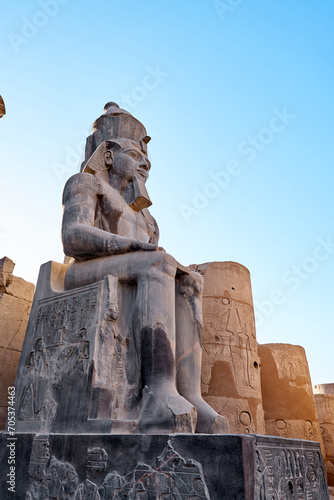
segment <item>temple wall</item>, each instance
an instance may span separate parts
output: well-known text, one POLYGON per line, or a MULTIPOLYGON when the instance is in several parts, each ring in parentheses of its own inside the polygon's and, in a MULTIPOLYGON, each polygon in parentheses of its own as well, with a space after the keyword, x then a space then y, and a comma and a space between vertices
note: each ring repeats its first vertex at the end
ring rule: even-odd
POLYGON ((12 274, 15 266, 14 262, 5 256, 0 262, 0 368, 0 430, 4 429, 7 415, 8 399, 8 387, 14 385, 17 370, 24 338, 28 321, 34 293, 34 285, 12 274))

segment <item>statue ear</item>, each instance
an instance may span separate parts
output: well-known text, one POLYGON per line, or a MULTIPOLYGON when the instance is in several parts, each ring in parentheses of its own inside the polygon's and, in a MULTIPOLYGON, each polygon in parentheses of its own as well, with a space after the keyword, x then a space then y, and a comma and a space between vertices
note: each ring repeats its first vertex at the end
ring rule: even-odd
POLYGON ((108 169, 110 169, 113 163, 114 151, 115 153, 118 149, 122 149, 118 142, 112 141, 113 140, 108 140, 106 141, 105 142, 105 150, 104 157, 105 165, 106 165, 108 169))
POLYGON ((112 166, 113 162, 113 151, 109 149, 107 149, 104 154, 104 160, 105 164, 109 169, 112 166))
POLYGON ((83 164, 82 168, 82 172, 90 173, 94 175, 104 172, 106 173, 106 180, 108 176, 107 172, 111 169, 113 163, 113 159, 114 153, 116 147, 120 147, 116 142, 110 141, 103 141, 97 148, 86 163, 83 164))
POLYGON ((106 166, 109 170, 112 166, 114 157, 114 152, 122 148, 121 147, 116 141, 105 141, 104 162, 106 166))

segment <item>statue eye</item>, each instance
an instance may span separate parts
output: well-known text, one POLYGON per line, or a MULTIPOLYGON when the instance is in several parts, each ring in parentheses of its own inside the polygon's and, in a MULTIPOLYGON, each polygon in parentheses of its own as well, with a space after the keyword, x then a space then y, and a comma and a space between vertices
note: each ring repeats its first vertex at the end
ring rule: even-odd
POLYGON ((129 154, 132 157, 138 160, 139 158, 140 160, 141 155, 136 151, 129 151, 128 155, 129 154))

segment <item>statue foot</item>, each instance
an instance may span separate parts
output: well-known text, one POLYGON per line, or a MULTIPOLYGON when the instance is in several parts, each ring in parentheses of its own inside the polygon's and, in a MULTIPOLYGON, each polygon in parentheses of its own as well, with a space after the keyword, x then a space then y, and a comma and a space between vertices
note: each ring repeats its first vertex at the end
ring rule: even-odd
POLYGON ((142 401, 142 406, 136 430, 137 433, 176 433, 180 432, 195 433, 197 415, 196 408, 178 393, 175 387, 175 379, 174 356, 171 341, 162 327, 158 326, 154 328, 145 327, 140 331, 141 344, 142 380, 144 387, 142 401))
POLYGON ((197 411, 197 418, 196 433, 219 434, 229 434, 229 424, 227 418, 218 414, 215 410, 204 401, 202 397, 197 396, 195 397, 189 397, 189 401, 194 405, 197 411))
POLYGON ((142 408, 136 428, 136 433, 166 434, 171 433, 194 433, 196 428, 197 418, 197 412, 195 407, 184 398, 177 393, 169 393, 165 394, 160 391, 149 391, 146 386, 143 392, 143 403, 142 408))

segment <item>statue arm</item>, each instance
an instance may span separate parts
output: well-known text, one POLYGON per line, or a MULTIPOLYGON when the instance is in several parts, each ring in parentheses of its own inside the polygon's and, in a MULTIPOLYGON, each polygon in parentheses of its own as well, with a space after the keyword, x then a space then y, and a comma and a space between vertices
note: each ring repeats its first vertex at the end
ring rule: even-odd
POLYGON ((153 245, 158 245, 159 239, 159 228, 157 223, 155 219, 152 217, 154 222, 153 227, 154 227, 153 232, 153 234, 151 238, 150 239, 150 243, 155 244, 153 245))
POLYGON ((157 250, 157 246, 150 243, 141 242, 131 238, 123 237, 113 233, 94 227, 95 219, 95 214, 97 206, 99 193, 99 184, 95 177, 91 174, 81 173, 71 177, 64 188, 63 199, 64 212, 62 226, 62 236, 64 251, 65 255, 81 260, 111 255, 122 254, 129 252, 140 250, 157 250))

